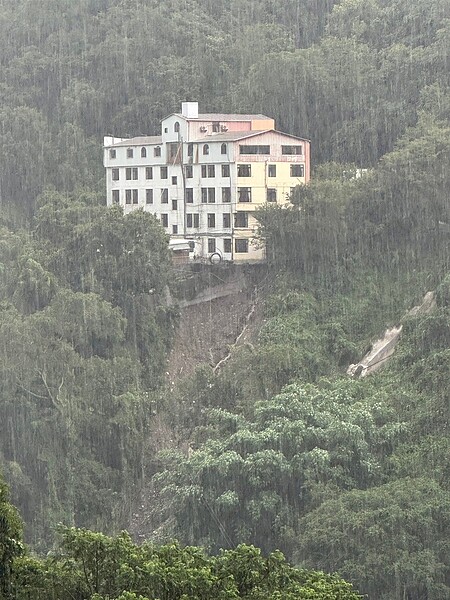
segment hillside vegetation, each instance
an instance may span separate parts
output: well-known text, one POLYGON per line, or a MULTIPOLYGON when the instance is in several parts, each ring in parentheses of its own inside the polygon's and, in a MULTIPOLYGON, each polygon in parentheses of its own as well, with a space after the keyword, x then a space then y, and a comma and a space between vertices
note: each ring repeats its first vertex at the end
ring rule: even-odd
MULTIPOLYGON (((155 572, 164 553, 194 568, 186 577, 203 577, 209 596, 222 561, 243 562, 247 551, 263 571, 268 566, 244 544, 256 544, 292 582, 292 599, 304 581, 285 571, 276 549, 301 568, 337 572, 373 600, 440 600, 450 598, 449 406, 450 372, 450 174, 450 6, 448 0, 299 1, 223 0, 3 0, 0 4, 0 344, 2 385, 0 390, 1 468, 25 523, 25 540, 39 553, 56 546, 54 529, 59 522, 69 562, 37 562, 9 540, 20 540, 20 523, 12 507, 5 508, 13 533, 6 535, 0 519, 0 559, 25 580, 34 572, 35 597, 46 597, 48 581, 72 590, 73 597, 151 598, 159 594, 157 587, 131 585, 127 575, 137 565, 155 572), (165 289, 181 286, 171 269, 166 236, 155 218, 140 211, 127 215, 105 206, 101 143, 104 134, 128 135, 157 133, 161 117, 177 110, 183 100, 199 100, 201 111, 264 113, 276 119, 278 129, 311 138, 314 157, 312 184, 294 191, 289 209, 265 207, 257 213, 268 256, 261 331, 253 342, 241 345, 217 374, 204 364, 171 391, 164 386, 164 376, 179 317, 177 308, 167 306, 165 289), (388 326, 403 323, 402 340, 385 370, 360 381, 347 378, 345 371, 388 326), (80 557, 102 547, 108 562, 107 579, 119 561, 125 587, 94 587, 83 579, 80 557), (402 317, 429 290, 436 290, 437 307, 432 314, 402 317), (138 541, 149 540, 149 546, 135 546, 128 537, 110 537, 70 528, 92 528, 111 536, 132 525, 138 541), (173 545, 157 551, 152 545, 174 540, 218 553, 218 559, 173 545), (78 569, 73 579, 64 569, 68 563, 78 569)), ((276 589, 252 589, 253 596, 228 588, 229 597, 280 598, 276 589)))

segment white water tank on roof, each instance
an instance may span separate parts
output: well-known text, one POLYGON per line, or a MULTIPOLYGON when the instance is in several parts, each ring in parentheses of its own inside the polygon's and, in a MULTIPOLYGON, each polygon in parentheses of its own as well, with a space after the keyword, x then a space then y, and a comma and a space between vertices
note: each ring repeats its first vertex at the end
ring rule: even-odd
POLYGON ((182 115, 187 118, 198 118, 198 102, 182 102, 182 115))

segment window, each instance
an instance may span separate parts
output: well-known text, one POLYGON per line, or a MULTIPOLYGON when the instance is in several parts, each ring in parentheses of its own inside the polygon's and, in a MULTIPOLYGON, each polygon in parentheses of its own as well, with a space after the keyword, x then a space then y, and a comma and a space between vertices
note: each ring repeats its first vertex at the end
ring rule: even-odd
POLYGON ((169 160, 173 162, 181 162, 180 147, 178 143, 170 143, 169 145, 168 143, 169 156, 169 160))
POLYGON ((177 183, 177 176, 172 176, 171 181, 172 179, 172 185, 176 185, 177 183))
POLYGON ((167 228, 168 226, 168 214, 164 213, 163 213, 160 215, 161 219, 161 223, 163 227, 167 228))
POLYGON ((227 153, 227 146, 224 142, 221 146, 221 153, 222 155, 226 155, 227 153))
POLYGON ((113 190, 112 193, 112 203, 115 204, 119 204, 120 198, 119 194, 119 190, 113 190))
POLYGON ((199 214, 187 214, 186 217, 186 227, 189 228, 199 228, 199 214))
POLYGON ((221 166, 222 173, 222 177, 230 177, 230 166, 229 164, 225 164, 221 166))
POLYGON ((179 122, 175 122, 174 125, 174 132, 179 133, 180 129, 180 124, 179 122))
POLYGON ((276 202, 277 200, 277 190, 273 188, 268 188, 267 190, 266 199, 268 203, 271 202, 276 202))
POLYGON ((247 164, 239 164, 237 168, 237 173, 238 177, 251 177, 251 165, 247 164))
POLYGON ((125 192, 125 200, 126 204, 131 204, 132 197, 131 193, 131 189, 126 189, 125 192))
POLYGON ((202 165, 201 168, 201 176, 203 177, 214 178, 215 176, 215 165, 202 165))
POLYGON ((126 180, 131 180, 131 172, 132 172, 131 168, 126 168, 126 180))
POLYGON ((208 144, 204 144, 203 147, 203 155, 209 155, 209 146, 208 144))
POLYGON ((214 238, 208 238, 208 253, 214 253, 216 250, 216 239, 214 238))
POLYGON ((276 177, 276 165, 274 164, 269 164, 268 167, 268 177, 276 177))
POLYGON ((220 131, 220 122, 213 122, 212 125, 212 132, 216 133, 220 131))
POLYGON ((244 154, 253 155, 257 154, 262 155, 269 155, 270 153, 270 146, 268 145, 241 145, 239 146, 240 152, 240 154, 244 154))
POLYGON ((222 202, 225 203, 230 203, 231 201, 231 188, 229 187, 224 187, 226 188, 222 188, 222 202))
POLYGON ((301 155, 303 154, 302 149, 302 145, 282 145, 282 154, 285 155, 301 155))
POLYGON ((138 204, 138 191, 137 189, 133 189, 132 192, 132 203, 134 204, 138 204))
POLYGON ((133 148, 127 148, 126 154, 127 158, 133 158, 134 154, 133 148))
POLYGON ((223 249, 224 253, 231 253, 232 249, 232 240, 229 238, 225 238, 223 241, 223 249))
POLYGON ((188 203, 193 203, 193 188, 186 188, 185 191, 185 202, 188 203))
POLYGON ((132 168, 132 178, 133 180, 137 180, 138 178, 138 168, 132 168))
POLYGON ((185 174, 186 178, 192 178, 193 176, 193 169, 192 165, 187 165, 185 168, 185 174))
POLYGON ((168 168, 165 166, 161 167, 160 168, 160 175, 161 179, 167 179, 168 177, 168 168))
POLYGON ((290 176, 293 177, 304 177, 304 164, 291 164, 290 169, 290 176))
POLYGON ((138 178, 138 168, 126 168, 126 180, 137 180, 138 178))
POLYGON ((189 143, 187 147, 187 153, 189 157, 192 157, 193 155, 193 144, 191 143, 189 143))
POLYGON ((153 204, 153 189, 146 189, 146 204, 153 204))
POLYGON ((215 188, 201 188, 201 199, 202 203, 215 203, 215 188))
POLYGON ((161 155, 161 147, 158 146, 154 148, 154 157, 160 157, 161 155))
POLYGON ((248 203, 251 202, 251 188, 238 188, 238 202, 244 203, 248 203))
POLYGON ((164 133, 168 133, 168 129, 166 126, 164 129, 164 133))
POLYGON ((207 216, 207 227, 210 228, 215 228, 215 214, 213 213, 208 213, 207 216))
POLYGON ((177 210, 177 201, 176 199, 172 199, 172 210, 177 210))
POLYGON ((177 225, 173 225, 172 228, 172 234, 177 234, 178 232, 178 227, 177 225))
POLYGON ((119 179, 119 170, 118 168, 114 168, 113 170, 112 168, 112 180, 114 181, 118 181, 119 179))
POLYGON ((109 154, 110 159, 115 159, 116 157, 116 149, 110 149, 109 154))
POLYGON ((153 168, 151 167, 146 167, 145 174, 146 172, 146 179, 153 179, 153 168))
POLYGON ((234 226, 237 228, 247 228, 248 226, 248 213, 246 212, 237 212, 235 215, 235 221, 234 226))
POLYGON ((142 158, 146 158, 147 156, 147 151, 145 147, 142 147, 141 150, 141 156, 142 158))
POLYGON ((167 204, 168 202, 168 190, 167 188, 165 189, 161 189, 161 203, 167 204))
POLYGON ((246 239, 236 239, 235 242, 235 252, 238 253, 248 253, 248 240, 246 239))
POLYGON ((231 214, 229 213, 224 213, 223 216, 223 227, 226 228, 230 228, 231 226, 231 214))

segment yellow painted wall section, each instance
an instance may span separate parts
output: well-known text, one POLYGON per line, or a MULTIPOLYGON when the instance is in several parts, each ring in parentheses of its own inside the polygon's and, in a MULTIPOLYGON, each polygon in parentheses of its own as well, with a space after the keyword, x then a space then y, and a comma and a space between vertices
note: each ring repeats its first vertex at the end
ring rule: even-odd
MULTIPOLYGON (((306 183, 306 165, 305 168, 305 177, 291 177, 291 163, 285 162, 255 162, 249 163, 241 162, 238 164, 251 164, 251 177, 237 177, 237 188, 251 188, 252 200, 250 203, 237 203, 238 210, 246 210, 251 211, 267 202, 267 189, 277 189, 277 204, 286 204, 287 200, 287 196, 291 194, 291 188, 306 183), (276 165, 276 177, 268 177, 268 165, 276 165)), ((297 162, 292 164, 300 164, 297 162)))
POLYGON ((275 129, 275 123, 274 119, 270 119, 252 120, 251 125, 251 130, 255 131, 259 131, 270 130, 275 129))

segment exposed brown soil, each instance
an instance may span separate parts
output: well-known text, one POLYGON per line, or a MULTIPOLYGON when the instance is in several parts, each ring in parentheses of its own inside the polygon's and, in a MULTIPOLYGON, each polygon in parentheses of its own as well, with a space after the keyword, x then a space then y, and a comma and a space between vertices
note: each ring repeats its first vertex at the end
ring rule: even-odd
MULTIPOLYGON (((233 345, 247 323, 247 318, 256 300, 253 290, 245 290, 234 294, 187 307, 181 309, 180 323, 174 346, 168 360, 167 379, 171 386, 182 378, 193 373, 198 365, 206 363, 213 367, 228 354, 229 349, 233 345)), ((240 341, 245 342, 255 328, 258 317, 258 310, 252 312, 253 317, 240 341)))

